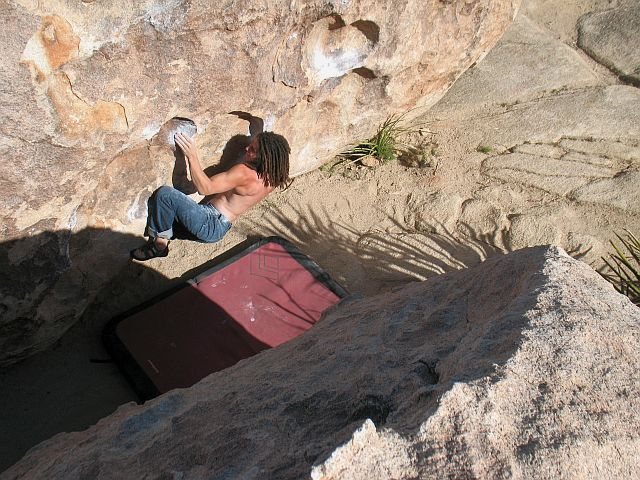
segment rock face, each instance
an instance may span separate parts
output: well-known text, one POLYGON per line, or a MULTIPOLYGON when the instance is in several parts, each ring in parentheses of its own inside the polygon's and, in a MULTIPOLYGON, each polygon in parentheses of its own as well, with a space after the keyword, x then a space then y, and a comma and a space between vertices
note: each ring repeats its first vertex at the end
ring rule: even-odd
POLYGON ((124 471, 131 478, 312 478, 316 479, 427 478, 637 478, 640 473, 637 451, 640 446, 640 310, 618 293, 585 263, 574 260, 557 247, 536 247, 489 259, 476 267, 400 288, 381 296, 362 300, 346 300, 328 313, 325 319, 298 339, 212 375, 190 389, 172 391, 142 406, 126 405, 85 432, 61 434, 35 447, 1 478, 121 478, 124 471))
POLYGON ((274 0, 269 2, 225 2, 162 0, 97 2, 0 0, 5 46, 0 63, 0 104, 5 120, 0 128, 0 148, 4 161, 0 178, 3 194, 0 264, 5 275, 2 283, 0 365, 16 361, 52 343, 73 323, 95 292, 123 263, 127 255, 115 255, 113 233, 142 232, 147 198, 156 187, 175 179, 179 164, 163 138, 167 123, 174 117, 187 117, 197 124, 203 157, 215 163, 230 138, 246 131, 246 123, 228 113, 242 110, 264 119, 265 127, 285 134, 293 147, 293 175, 316 168, 350 142, 369 136, 388 114, 434 104, 465 69, 488 52, 512 20, 520 0, 417 1, 274 0), (81 232, 82 242, 73 240, 81 232))
POLYGON ((578 45, 597 61, 618 74, 622 80, 640 87, 640 52, 637 46, 640 42, 640 5, 636 2, 629 2, 628 6, 590 14, 580 19, 578 45))

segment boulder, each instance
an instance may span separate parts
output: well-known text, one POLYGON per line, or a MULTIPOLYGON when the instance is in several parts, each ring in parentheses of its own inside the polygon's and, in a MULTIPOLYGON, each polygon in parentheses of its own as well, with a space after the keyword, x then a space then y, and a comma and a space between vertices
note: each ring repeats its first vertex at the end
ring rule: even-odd
POLYGON ((434 104, 465 69, 484 56, 500 37, 516 13, 520 0, 419 1, 325 0, 284 0, 237 2, 150 0, 135 2, 0 0, 0 22, 6 42, 0 62, 0 104, 5 120, 0 127, 0 151, 4 159, 0 177, 3 192, 0 265, 5 273, 0 301, 1 320, 0 365, 10 364, 50 345, 72 325, 99 288, 126 262, 126 250, 115 252, 109 241, 112 233, 142 233, 148 196, 162 183, 180 184, 179 173, 184 171, 166 134, 177 117, 197 125, 199 144, 208 166, 216 162, 233 139, 246 132, 246 112, 262 120, 263 127, 281 132, 291 141, 293 176, 314 169, 350 143, 368 137, 388 115, 434 104), (83 235, 82 249, 71 239, 81 231, 83 235))
POLYGON ((624 6, 600 12, 593 12, 581 17, 578 27, 578 45, 595 60, 613 71, 624 81, 640 88, 640 51, 637 47, 640 42, 640 5, 636 2, 622 2, 624 6))
POLYGON ((345 300, 327 313, 324 319, 301 337, 207 377, 189 389, 175 390, 143 405, 128 404, 84 432, 60 434, 36 447, 0 477, 4 479, 25 478, 309 478, 318 479, 431 478, 637 478, 640 473, 637 451, 640 447, 640 310, 585 264, 573 259, 560 249, 546 245, 495 256, 475 267, 404 286, 376 297, 345 300))

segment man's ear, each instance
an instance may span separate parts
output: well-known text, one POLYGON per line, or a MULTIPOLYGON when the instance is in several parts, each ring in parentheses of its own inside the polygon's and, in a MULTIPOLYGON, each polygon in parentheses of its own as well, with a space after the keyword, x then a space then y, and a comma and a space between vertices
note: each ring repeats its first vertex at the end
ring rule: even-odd
POLYGON ((250 144, 246 147, 246 158, 252 161, 256 159, 258 155, 258 151, 257 151, 259 147, 257 140, 253 139, 252 139, 250 144))

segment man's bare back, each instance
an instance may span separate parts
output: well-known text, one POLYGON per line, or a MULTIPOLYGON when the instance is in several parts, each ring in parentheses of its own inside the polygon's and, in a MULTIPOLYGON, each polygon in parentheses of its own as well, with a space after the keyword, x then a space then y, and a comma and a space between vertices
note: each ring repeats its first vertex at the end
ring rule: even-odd
POLYGON ((244 213, 252 207, 257 204, 273 191, 273 187, 266 187, 255 171, 243 164, 232 167, 246 170, 242 173, 247 179, 245 183, 236 187, 229 191, 216 194, 213 195, 209 202, 231 222, 235 221, 237 217, 244 213))

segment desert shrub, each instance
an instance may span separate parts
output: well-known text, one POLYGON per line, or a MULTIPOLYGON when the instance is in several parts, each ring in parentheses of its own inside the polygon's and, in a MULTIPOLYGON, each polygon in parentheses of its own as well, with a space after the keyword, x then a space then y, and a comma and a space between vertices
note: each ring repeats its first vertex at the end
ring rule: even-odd
POLYGON ((617 291, 629 297, 634 304, 640 305, 640 240, 629 231, 625 229, 626 237, 616 234, 621 245, 620 246, 613 241, 609 241, 615 252, 610 253, 608 258, 602 257, 609 270, 600 274, 612 284, 617 291))
POLYGON ((372 161, 374 163, 385 163, 391 161, 396 160, 401 153, 407 150, 409 146, 406 140, 409 135, 420 132, 420 125, 408 124, 405 117, 406 114, 399 115, 391 115, 379 126, 374 136, 367 140, 355 144, 347 148, 344 152, 339 155, 340 161, 337 165, 345 166, 352 163, 358 163, 370 166, 372 161))

